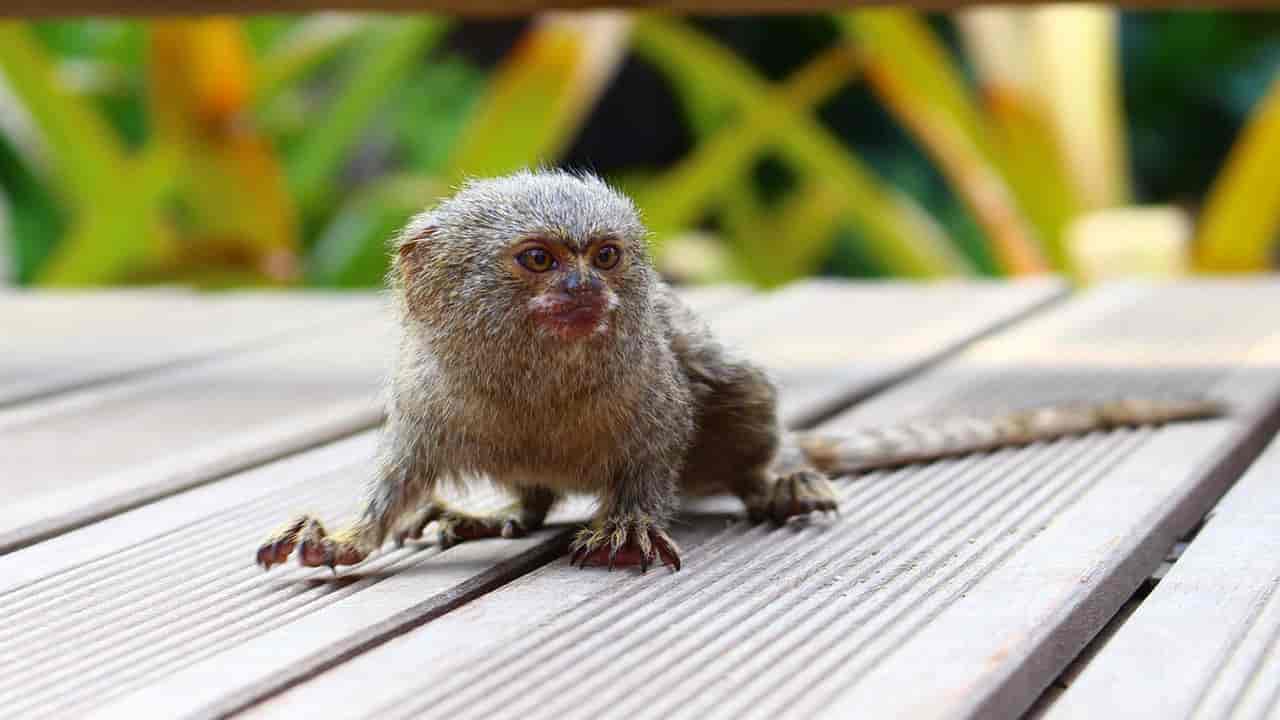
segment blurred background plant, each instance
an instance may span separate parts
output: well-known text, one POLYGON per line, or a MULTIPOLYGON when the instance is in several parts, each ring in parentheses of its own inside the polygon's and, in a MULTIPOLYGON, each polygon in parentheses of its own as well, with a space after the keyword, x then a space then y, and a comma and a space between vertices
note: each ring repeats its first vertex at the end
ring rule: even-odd
POLYGON ((328 14, 288 17, 0 22, 0 269, 11 283, 74 286, 161 282, 214 287, 248 285, 371 287, 386 270, 386 241, 401 223, 469 175, 489 175, 537 164, 588 168, 604 174, 636 196, 655 235, 655 250, 666 273, 688 281, 735 281, 770 287, 806 275, 941 277, 1059 272, 1084 282, 1114 275, 1265 270, 1273 266, 1280 227, 1280 13, 1172 12, 1121 13, 1098 5, 966 9, 946 16, 876 8, 829 16, 692 19, 625 13, 551 14, 525 21, 473 22, 441 17, 328 14))

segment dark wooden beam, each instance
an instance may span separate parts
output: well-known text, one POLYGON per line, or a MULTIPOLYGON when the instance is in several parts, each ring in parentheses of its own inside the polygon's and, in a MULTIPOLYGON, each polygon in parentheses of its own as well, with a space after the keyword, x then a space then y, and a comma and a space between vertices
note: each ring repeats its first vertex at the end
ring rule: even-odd
MULTIPOLYGON (((573 10, 619 8, 660 10, 693 14, 763 14, 819 12, 889 4, 880 0, 556 0, 549 2, 534 0, 154 0, 0 0, 0 17, 25 18, 70 17, 92 15, 127 16, 164 16, 173 15, 297 13, 327 10, 395 12, 433 12, 472 17, 503 17, 527 15, 550 10, 573 10)), ((1206 4, 1183 0, 1122 0, 1118 5, 1131 9, 1216 8, 1235 9, 1261 9, 1275 6, 1268 0, 1215 0, 1206 4)), ((904 4, 927 10, 945 10, 985 4, 990 0, 913 0, 904 4)), ((1035 3, 1014 1, 1008 4, 1030 5, 1035 3)))

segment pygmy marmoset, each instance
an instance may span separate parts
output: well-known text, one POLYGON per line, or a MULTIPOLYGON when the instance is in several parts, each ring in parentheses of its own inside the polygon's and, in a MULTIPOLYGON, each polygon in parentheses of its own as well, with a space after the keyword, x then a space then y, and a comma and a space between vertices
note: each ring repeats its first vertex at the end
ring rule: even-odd
POLYGON ((646 251, 646 231, 632 202, 594 176, 542 170, 469 182, 452 197, 414 218, 396 238, 390 281, 402 335, 376 462, 362 512, 352 525, 329 534, 317 519, 303 515, 283 527, 258 549, 257 562, 267 568, 285 561, 296 548, 301 565, 330 567, 359 563, 393 534, 398 541, 418 537, 434 521, 442 545, 480 537, 518 537, 540 526, 554 504, 568 493, 588 493, 599 498, 598 513, 571 543, 572 563, 680 567, 680 550, 665 530, 680 496, 728 492, 741 498, 752 518, 778 520, 837 508, 837 498, 824 474, 864 470, 1013 445, 1119 425, 1155 423, 1215 414, 1219 408, 1207 402, 1134 400, 1077 407, 1053 407, 987 418, 952 418, 922 427, 862 431, 840 438, 796 436, 783 443, 776 412, 777 393, 765 370, 726 349, 658 276, 646 251), (449 505, 436 494, 442 483, 485 475, 514 495, 515 502, 497 513, 479 516, 449 505))

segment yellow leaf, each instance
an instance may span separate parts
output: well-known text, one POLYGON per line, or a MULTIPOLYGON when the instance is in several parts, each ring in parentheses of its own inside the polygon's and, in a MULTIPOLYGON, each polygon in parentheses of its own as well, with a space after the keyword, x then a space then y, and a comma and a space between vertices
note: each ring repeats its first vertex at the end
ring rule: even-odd
POLYGON ((1199 269, 1219 272, 1261 271, 1273 266, 1280 229, 1280 76, 1276 77, 1266 95, 1258 105, 1231 151, 1224 167, 1211 189, 1200 220, 1196 258, 1199 269))
POLYGON ((1083 208, 1092 209, 1128 204, 1131 200, 1128 154, 1120 89, 1117 40, 1119 17, 1116 9, 1100 5, 1055 5, 1032 9, 1030 23, 1036 84, 1045 101, 1063 149, 1063 154, 1083 208))
POLYGON ((500 175, 525 167, 552 162, 562 153, 615 73, 625 51, 631 24, 630 17, 620 12, 606 11, 586 13, 549 13, 539 18, 495 71, 490 83, 444 172, 449 185, 468 175, 500 175))
POLYGON ((1058 135, 1036 76, 1029 9, 1005 6, 962 9, 954 14, 966 54, 973 61, 991 127, 996 154, 1018 205, 1034 225, 1045 252, 1054 267, 1073 272, 1063 235, 1066 226, 1080 210, 1074 179, 1069 174, 1058 135))
POLYGON ((256 129, 250 109, 253 93, 253 68, 249 45, 240 22, 228 17, 155 21, 151 26, 150 105, 156 136, 152 142, 174 144, 184 156, 186 174, 181 197, 193 220, 181 238, 189 252, 222 257, 280 276, 280 268, 293 267, 298 242, 296 214, 280 164, 269 140, 256 129))
POLYGON ((1008 273, 1021 274, 1044 272, 1048 267, 1034 229, 1022 214, 1000 168, 982 116, 944 48, 914 11, 899 9, 877 9, 852 12, 843 18, 846 32, 866 54, 866 77, 877 94, 933 157, 957 194, 965 201, 992 244, 997 261, 1008 273))

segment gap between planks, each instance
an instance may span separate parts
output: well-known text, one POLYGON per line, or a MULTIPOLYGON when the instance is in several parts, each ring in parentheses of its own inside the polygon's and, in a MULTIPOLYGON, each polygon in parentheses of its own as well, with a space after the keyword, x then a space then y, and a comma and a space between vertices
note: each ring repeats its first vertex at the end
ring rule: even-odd
POLYGON ((1280 443, 1271 432, 1267 448, 1209 515, 1200 531, 1160 581, 1060 693, 1045 708, 1041 717, 1050 720, 1097 717, 1102 714, 1139 718, 1248 718, 1274 716, 1280 708, 1280 567, 1280 535, 1276 530, 1280 512, 1280 490, 1274 479, 1280 470, 1280 443))

